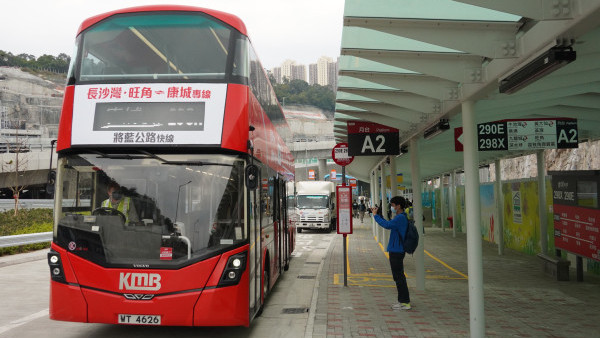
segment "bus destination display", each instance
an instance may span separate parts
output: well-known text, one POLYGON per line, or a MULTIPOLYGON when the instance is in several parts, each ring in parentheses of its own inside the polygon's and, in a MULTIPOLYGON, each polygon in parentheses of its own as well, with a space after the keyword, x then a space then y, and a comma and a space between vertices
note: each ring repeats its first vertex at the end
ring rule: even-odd
POLYGON ((115 131, 204 131, 205 106, 205 102, 105 102, 96 104, 93 127, 94 131, 106 130, 115 131))

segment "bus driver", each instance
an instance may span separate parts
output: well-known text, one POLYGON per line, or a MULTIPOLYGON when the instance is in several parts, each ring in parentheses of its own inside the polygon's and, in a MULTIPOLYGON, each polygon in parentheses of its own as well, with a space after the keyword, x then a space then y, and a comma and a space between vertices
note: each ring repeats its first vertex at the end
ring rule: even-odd
POLYGON ((115 182, 111 182, 108 186, 108 192, 109 198, 103 201, 102 207, 105 207, 115 209, 123 213, 126 218, 125 223, 135 223, 140 222, 136 212, 134 204, 132 202, 130 197, 126 197, 124 196, 119 184, 115 182))

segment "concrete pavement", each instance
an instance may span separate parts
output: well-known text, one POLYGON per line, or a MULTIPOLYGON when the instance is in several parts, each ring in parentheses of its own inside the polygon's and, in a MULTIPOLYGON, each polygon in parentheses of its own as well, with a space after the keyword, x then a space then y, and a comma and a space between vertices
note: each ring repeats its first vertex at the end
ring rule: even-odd
MULTIPOLYGON (((249 328, 165 328, 73 323, 50 321, 47 316, 48 274, 45 250, 31 253, 0 258, 0 283, 3 287, 0 298, 8 304, 0 314, 0 337, 40 337, 50 330, 56 330, 66 337, 159 337, 174 335, 181 337, 361 337, 469 337, 469 310, 466 241, 464 233, 452 238, 452 232, 428 227, 425 237, 425 292, 415 291, 415 259, 409 255, 404 259, 413 309, 409 311, 393 310, 389 307, 397 298, 386 254, 373 237, 370 223, 361 224, 355 219, 354 233, 348 236, 348 287, 343 287, 343 240, 341 235, 306 232, 299 235, 290 268, 276 285, 267 301, 263 315, 255 320, 249 328)), ((543 273, 538 258, 506 249, 504 256, 499 256, 495 245, 483 241, 485 313, 486 337, 600 337, 600 278, 585 274, 583 282, 575 282, 575 271, 571 269, 571 281, 559 282, 543 273)))
MULTIPOLYGON (((409 255, 404 260, 413 310, 391 310, 390 305, 396 301, 396 290, 391 275, 388 260, 382 248, 375 240, 372 234, 370 219, 361 226, 360 221, 354 220, 354 233, 348 236, 348 258, 349 264, 348 287, 343 287, 343 241, 341 235, 337 235, 329 249, 320 275, 317 305, 312 333, 312 337, 354 337, 363 336, 386 337, 469 337, 469 307, 467 267, 466 235, 460 233, 454 239, 451 231, 443 231, 438 228, 428 228, 424 238, 426 279, 424 292, 415 291, 415 259, 409 255)), ((486 336, 543 337, 600 337, 600 278, 586 275, 583 282, 576 282, 573 269, 571 273, 571 281, 559 282, 544 274, 537 257, 527 255, 508 249, 502 257, 498 255, 496 245, 483 241, 484 287, 486 336)))

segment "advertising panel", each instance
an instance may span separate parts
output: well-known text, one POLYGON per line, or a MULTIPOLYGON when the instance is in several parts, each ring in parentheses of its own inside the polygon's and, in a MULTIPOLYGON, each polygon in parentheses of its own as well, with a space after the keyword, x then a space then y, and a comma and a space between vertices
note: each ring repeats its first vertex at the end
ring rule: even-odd
POLYGON ((122 146, 165 145, 220 145, 221 141, 227 84, 163 83, 161 84, 106 84, 80 85, 75 88, 73 122, 72 137, 72 145, 118 145, 122 146))

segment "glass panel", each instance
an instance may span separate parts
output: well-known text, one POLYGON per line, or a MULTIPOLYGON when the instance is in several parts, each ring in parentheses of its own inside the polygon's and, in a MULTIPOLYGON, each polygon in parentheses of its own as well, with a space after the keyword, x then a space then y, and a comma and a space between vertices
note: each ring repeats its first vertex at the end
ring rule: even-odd
POLYGON ((579 206, 593 208, 598 208, 598 197, 597 182, 593 181, 577 181, 577 201, 579 206))
POLYGON ((297 208, 304 209, 311 209, 328 208, 328 203, 329 197, 321 195, 297 195, 297 208))
POLYGON ((95 262, 113 264, 179 265, 191 260, 207 257, 231 246, 245 242, 249 238, 243 220, 243 178, 244 160, 234 156, 210 155, 166 155, 124 154, 112 155, 83 154, 67 157, 62 163, 62 180, 59 185, 62 189, 62 211, 57 224, 57 243, 95 262))
POLYGON ((197 13, 191 14, 177 13, 161 14, 153 13, 116 15, 91 27, 82 34, 82 54, 79 80, 85 81, 127 79, 151 80, 172 79, 204 79, 223 80, 225 76, 230 38, 233 29, 205 15, 197 13))

